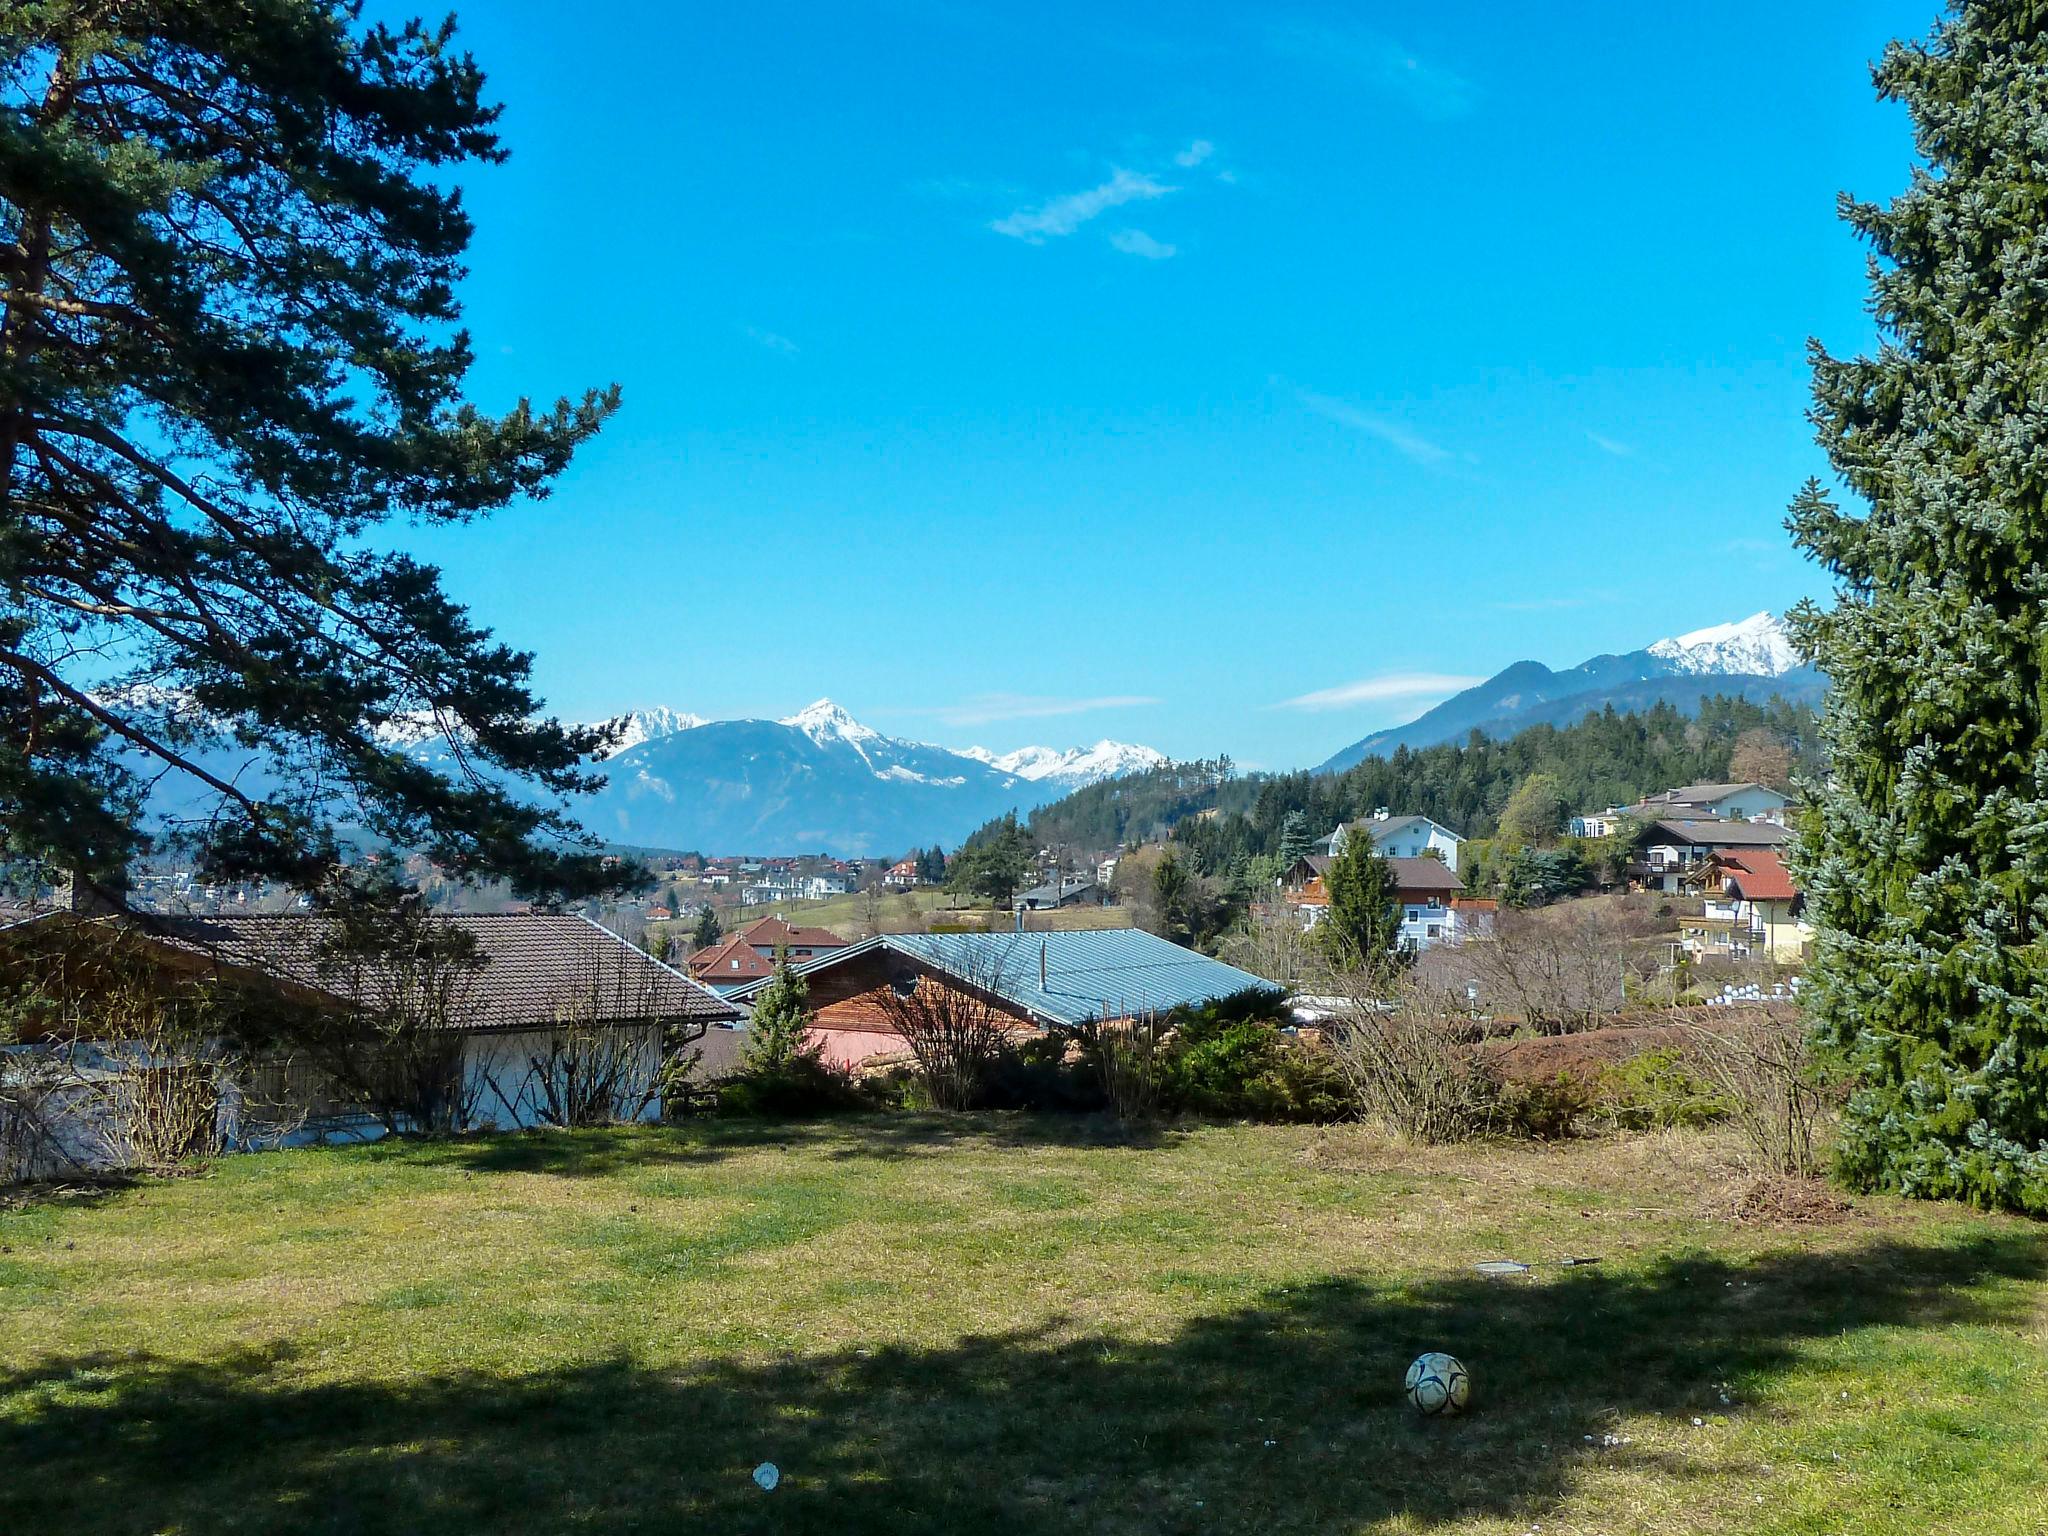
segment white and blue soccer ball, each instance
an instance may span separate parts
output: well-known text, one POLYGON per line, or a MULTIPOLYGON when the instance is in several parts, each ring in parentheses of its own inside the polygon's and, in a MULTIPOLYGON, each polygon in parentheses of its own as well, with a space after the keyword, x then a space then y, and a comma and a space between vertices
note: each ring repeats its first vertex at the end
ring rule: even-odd
POLYGON ((1467 1411, 1471 1395, 1470 1378, 1465 1366, 1456 1358, 1446 1353, 1430 1352, 1419 1356, 1408 1369, 1405 1381, 1405 1393, 1411 1405, 1424 1416, 1455 1415, 1467 1411))

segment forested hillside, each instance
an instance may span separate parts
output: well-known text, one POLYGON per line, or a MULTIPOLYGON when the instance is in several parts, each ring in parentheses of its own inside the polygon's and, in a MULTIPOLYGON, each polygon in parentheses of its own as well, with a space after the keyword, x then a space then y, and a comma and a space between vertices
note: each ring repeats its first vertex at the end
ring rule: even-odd
POLYGON ((1227 869, 1236 859, 1276 853, 1287 816, 1296 811, 1316 836, 1378 807, 1430 816, 1468 837, 1491 837, 1514 789, 1539 772, 1554 775, 1569 806, 1598 809, 1684 783, 1727 779, 1741 743, 1751 764, 1773 758, 1799 769, 1817 761, 1816 715, 1804 705, 1714 696, 1691 719, 1667 703, 1638 714, 1607 710, 1567 727, 1537 726, 1501 742, 1474 735, 1465 745, 1441 745, 1368 759, 1338 774, 1236 775, 1228 758, 1177 764, 1084 789, 1032 813, 1027 826, 1033 844, 1099 852, 1171 835, 1197 853, 1204 869, 1227 869))

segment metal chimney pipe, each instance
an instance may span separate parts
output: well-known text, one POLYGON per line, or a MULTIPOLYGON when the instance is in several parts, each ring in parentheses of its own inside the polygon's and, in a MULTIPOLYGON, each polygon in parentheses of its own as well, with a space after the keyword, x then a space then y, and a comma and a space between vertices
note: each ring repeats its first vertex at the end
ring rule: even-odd
POLYGON ((1048 941, 1042 940, 1040 955, 1040 991, 1046 991, 1048 986, 1047 957, 1048 941))

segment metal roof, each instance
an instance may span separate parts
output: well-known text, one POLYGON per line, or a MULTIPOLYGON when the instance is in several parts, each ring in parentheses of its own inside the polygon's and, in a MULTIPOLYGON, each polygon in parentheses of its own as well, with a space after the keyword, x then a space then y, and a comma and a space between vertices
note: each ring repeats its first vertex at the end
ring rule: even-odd
MULTIPOLYGON (((1272 982, 1138 929, 1041 933, 894 934, 880 936, 794 966, 799 974, 811 974, 883 947, 991 993, 1046 1022, 1066 1024, 1163 1012, 1178 1006, 1193 1006, 1255 987, 1276 988, 1272 982)), ((733 999, 745 999, 760 983, 731 992, 733 999)))

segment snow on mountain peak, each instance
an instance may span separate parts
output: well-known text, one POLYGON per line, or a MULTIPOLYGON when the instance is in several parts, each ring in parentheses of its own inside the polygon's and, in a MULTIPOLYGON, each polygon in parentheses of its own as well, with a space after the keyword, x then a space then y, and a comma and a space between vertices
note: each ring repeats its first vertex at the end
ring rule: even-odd
POLYGON ((855 720, 851 714, 828 698, 821 698, 795 715, 779 720, 779 724, 800 730, 821 746, 833 740, 842 740, 855 745, 880 738, 879 733, 855 720))
POLYGON ((1690 674, 1728 674, 1780 676, 1804 664, 1779 619, 1767 610, 1740 621, 1707 627, 1647 646, 1648 653, 1671 664, 1677 671, 1690 674))
POLYGON ((603 755, 613 756, 650 741, 659 740, 706 723, 703 717, 666 706, 654 706, 629 712, 624 718, 625 723, 620 741, 603 755))
POLYGON ((1029 746, 998 755, 980 747, 966 748, 959 753, 996 769, 1031 782, 1050 782, 1076 788, 1105 779, 1145 770, 1165 764, 1166 756, 1149 747, 1104 739, 1091 747, 1063 750, 1040 746, 1029 746))

